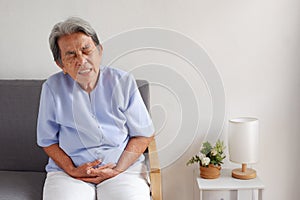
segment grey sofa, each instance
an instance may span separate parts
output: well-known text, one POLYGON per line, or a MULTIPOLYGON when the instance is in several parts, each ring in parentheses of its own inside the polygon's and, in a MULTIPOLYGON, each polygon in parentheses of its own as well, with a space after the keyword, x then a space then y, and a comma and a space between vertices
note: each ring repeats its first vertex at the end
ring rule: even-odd
MULTIPOLYGON (((44 181, 46 174, 44 168, 48 159, 44 152, 36 143, 36 125, 41 87, 44 80, 0 80, 0 165, 0 200, 38 200, 42 199, 42 193, 44 181)), ((138 80, 137 83, 147 108, 149 108, 149 86, 147 82, 142 80, 138 80)), ((157 172, 160 168, 156 167, 153 171, 157 172)), ((159 195, 160 193, 160 184, 159 186, 159 195)))

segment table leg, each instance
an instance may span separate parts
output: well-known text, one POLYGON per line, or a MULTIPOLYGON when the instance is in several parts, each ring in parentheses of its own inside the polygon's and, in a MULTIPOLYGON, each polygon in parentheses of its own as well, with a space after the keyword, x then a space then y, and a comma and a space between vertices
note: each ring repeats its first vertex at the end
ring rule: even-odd
POLYGON ((258 189, 258 200, 262 200, 263 198, 263 189, 258 189))
POLYGON ((241 195, 238 189, 237 191, 237 200, 241 199, 240 198, 240 194, 241 195))
POLYGON ((204 199, 203 198, 203 195, 202 197, 203 193, 201 189, 200 191, 200 200, 204 199))

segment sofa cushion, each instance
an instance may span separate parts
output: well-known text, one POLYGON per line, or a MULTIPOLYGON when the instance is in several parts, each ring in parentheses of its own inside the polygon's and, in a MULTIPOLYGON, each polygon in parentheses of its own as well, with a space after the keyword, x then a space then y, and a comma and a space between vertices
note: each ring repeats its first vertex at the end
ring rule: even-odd
POLYGON ((43 150, 36 145, 36 127, 39 103, 41 87, 43 80, 0 80, 0 170, 10 170, 33 171, 43 172, 47 161, 47 157, 43 150))
POLYGON ((25 200, 42 199, 42 194, 44 182, 46 175, 46 173, 42 172, 24 172, 4 171, 0 171, 0 199, 7 200, 25 200))

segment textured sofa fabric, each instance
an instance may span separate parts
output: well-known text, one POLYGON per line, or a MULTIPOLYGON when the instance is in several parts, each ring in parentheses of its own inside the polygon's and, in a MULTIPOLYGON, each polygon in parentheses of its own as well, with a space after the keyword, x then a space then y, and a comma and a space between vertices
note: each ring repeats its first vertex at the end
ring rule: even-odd
POLYGON ((0 171, 0 199, 3 200, 41 200, 42 198, 42 191, 45 178, 46 174, 45 172, 41 172, 11 171, 0 171))
MULTIPOLYGON (((42 84, 45 80, 0 80, 0 200, 41 200, 44 181, 46 174, 44 169, 48 159, 44 152, 36 143, 36 127, 40 94, 42 84)), ((143 80, 137 80, 138 87, 145 103, 146 107, 149 108, 149 86, 147 82, 143 80)))

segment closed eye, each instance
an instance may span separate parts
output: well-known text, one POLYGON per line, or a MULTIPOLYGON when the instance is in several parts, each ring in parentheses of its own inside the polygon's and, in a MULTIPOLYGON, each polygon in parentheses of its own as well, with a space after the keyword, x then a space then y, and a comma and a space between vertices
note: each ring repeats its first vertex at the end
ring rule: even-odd
POLYGON ((74 51, 68 51, 64 54, 67 56, 71 56, 76 54, 76 52, 74 51))
POLYGON ((94 49, 95 48, 93 48, 89 45, 86 46, 82 48, 82 53, 88 55, 92 53, 94 49))

